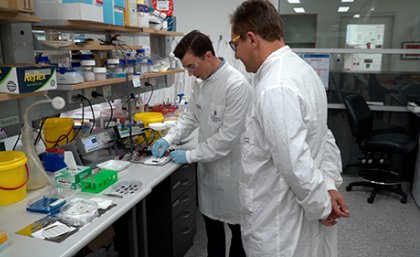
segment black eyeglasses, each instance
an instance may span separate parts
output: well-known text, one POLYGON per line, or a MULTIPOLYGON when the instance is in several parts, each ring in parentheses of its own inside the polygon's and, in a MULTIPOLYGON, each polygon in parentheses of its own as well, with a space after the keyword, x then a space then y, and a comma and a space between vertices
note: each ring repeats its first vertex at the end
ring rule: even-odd
POLYGON ((236 51, 236 47, 237 47, 235 43, 237 41, 240 39, 240 35, 235 36, 230 42, 229 40, 229 44, 233 51, 236 51))

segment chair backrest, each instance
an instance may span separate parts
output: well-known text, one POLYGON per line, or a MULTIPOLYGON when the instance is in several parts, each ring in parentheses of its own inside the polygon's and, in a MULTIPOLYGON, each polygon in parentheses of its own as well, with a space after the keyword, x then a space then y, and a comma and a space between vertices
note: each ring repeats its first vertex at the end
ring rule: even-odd
POLYGON ((353 137, 355 137, 357 143, 361 143, 368 137, 372 130, 373 120, 372 112, 366 102, 362 96, 355 94, 351 94, 353 95, 348 95, 344 97, 344 102, 346 109, 346 111, 353 137))

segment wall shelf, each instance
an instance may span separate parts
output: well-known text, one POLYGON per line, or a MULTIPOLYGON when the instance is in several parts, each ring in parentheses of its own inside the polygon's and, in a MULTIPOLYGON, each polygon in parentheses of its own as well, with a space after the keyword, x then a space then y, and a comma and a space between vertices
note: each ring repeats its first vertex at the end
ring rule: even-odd
MULTIPOLYGON (((42 46, 51 47, 55 49, 68 50, 91 50, 104 51, 108 51, 115 50, 117 46, 113 45, 100 45, 99 42, 94 44, 90 44, 78 45, 74 44, 74 42, 66 41, 44 40, 39 41, 39 42, 42 46)), ((144 48, 140 45, 119 45, 124 49, 136 50, 144 48)))
POLYGON ((165 31, 161 31, 148 28, 135 27, 125 26, 120 26, 102 23, 98 22, 77 20, 46 20, 34 25, 33 24, 33 28, 39 30, 55 30, 64 31, 83 32, 87 32, 95 34, 112 33, 119 33, 123 34, 127 33, 146 34, 152 34, 170 36, 181 36, 184 34, 179 32, 165 31))
POLYGON ((37 23, 41 22, 41 18, 38 17, 33 15, 22 13, 14 11, 10 11, 0 10, 0 24, 3 23, 37 23))
POLYGON ((0 102, 11 100, 14 100, 28 97, 33 96, 47 95, 47 91, 42 91, 38 92, 27 93, 19 94, 14 94, 0 93, 0 102))
MULTIPOLYGON (((86 82, 78 84, 66 86, 58 90, 63 90, 67 91, 84 89, 98 87, 116 84, 122 83, 126 82, 126 78, 111 78, 113 79, 109 79, 97 81, 86 82)), ((185 71, 182 69, 172 69, 174 70, 169 70, 164 72, 148 73, 145 74, 140 76, 140 79, 147 79, 165 76, 168 75, 179 73, 185 71)), ((133 80, 132 79, 130 75, 129 81, 133 80)))

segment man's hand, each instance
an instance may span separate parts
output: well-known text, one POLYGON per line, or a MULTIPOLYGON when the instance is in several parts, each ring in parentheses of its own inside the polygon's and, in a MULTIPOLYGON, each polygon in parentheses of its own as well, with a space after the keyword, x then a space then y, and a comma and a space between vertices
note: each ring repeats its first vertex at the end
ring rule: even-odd
POLYGON ((163 156, 165 152, 169 147, 169 143, 164 139, 159 139, 153 144, 152 148, 152 152, 153 156, 158 157, 160 157, 159 158, 163 156))
POLYGON ((341 193, 337 190, 330 190, 327 192, 329 192, 332 204, 332 210, 331 214, 326 218, 328 219, 321 220, 321 223, 326 226, 332 226, 336 224, 338 218, 345 218, 350 216, 350 213, 343 197, 341 193))
POLYGON ((172 159, 175 162, 179 164, 187 164, 188 162, 186 158, 186 151, 182 150, 174 150, 176 151, 172 151, 169 155, 172 159))
POLYGON ((346 203, 341 193, 337 190, 331 190, 327 191, 329 192, 331 198, 332 206, 332 215, 333 213, 336 218, 345 218, 350 216, 350 213, 346 203))

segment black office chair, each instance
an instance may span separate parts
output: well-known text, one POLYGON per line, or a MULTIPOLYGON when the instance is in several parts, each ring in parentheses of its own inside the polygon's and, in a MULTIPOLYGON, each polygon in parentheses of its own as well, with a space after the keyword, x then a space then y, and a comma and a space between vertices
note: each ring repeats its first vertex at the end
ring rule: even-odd
POLYGON ((407 203, 407 194, 403 191, 401 186, 402 180, 399 174, 391 170, 392 162, 391 158, 393 154, 405 154, 411 152, 416 146, 416 141, 404 133, 372 133, 373 117, 371 110, 362 96, 354 94, 344 97, 344 102, 352 134, 361 151, 365 155, 361 162, 362 166, 357 173, 364 181, 350 183, 346 188, 347 192, 351 190, 353 186, 364 186, 373 187, 370 197, 367 200, 368 203, 373 203, 375 197, 378 192, 382 190, 390 191, 402 196, 401 203, 407 203))

